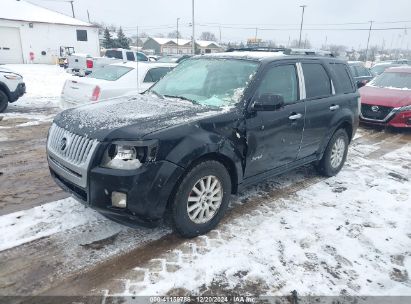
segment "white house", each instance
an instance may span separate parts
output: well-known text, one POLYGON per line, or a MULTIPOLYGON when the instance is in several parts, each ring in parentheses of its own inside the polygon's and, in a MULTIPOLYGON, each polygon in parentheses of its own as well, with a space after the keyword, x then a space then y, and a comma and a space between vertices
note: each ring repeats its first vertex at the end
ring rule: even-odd
POLYGON ((22 0, 0 0, 0 64, 9 63, 38 63, 55 64, 59 56, 64 55, 66 48, 73 48, 76 53, 85 53, 95 56, 99 55, 100 49, 98 33, 98 29, 93 25, 33 4, 22 0))

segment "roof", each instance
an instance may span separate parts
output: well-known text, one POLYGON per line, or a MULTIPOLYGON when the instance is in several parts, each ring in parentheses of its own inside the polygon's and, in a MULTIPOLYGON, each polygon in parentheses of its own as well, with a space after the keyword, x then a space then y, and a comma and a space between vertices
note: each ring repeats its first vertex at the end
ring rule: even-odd
POLYGON ((398 73, 411 73, 411 66, 401 66, 399 67, 392 67, 385 70, 385 72, 398 73))
POLYGON ((214 53, 202 55, 201 57, 225 58, 247 59, 256 60, 261 60, 267 58, 276 58, 285 56, 286 55, 282 52, 270 52, 250 51, 234 51, 232 52, 214 53))
POLYGON ((60 24, 78 26, 95 26, 91 24, 65 15, 22 0, 1 0, 0 19, 19 21, 35 22, 44 23, 60 24))
MULTIPOLYGON (((173 38, 165 38, 149 37, 161 45, 163 45, 171 42, 172 43, 177 45, 177 39, 173 38)), ((213 44, 217 47, 220 47, 219 44, 213 41, 196 40, 195 43, 201 47, 207 47, 213 44)), ((178 41, 178 45, 181 46, 189 45, 191 44, 191 40, 179 38, 178 41)))

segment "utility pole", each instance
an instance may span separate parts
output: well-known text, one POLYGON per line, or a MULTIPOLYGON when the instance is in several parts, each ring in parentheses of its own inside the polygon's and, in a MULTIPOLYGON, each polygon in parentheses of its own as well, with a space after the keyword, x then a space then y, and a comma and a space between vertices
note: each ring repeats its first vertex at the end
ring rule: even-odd
POLYGON ((74 7, 73 3, 74 1, 75 0, 71 0, 70 3, 71 3, 72 13, 72 17, 75 18, 74 7))
POLYGON ((221 25, 219 28, 219 42, 221 46, 222 38, 221 25))
POLYGON ((368 56, 369 44, 370 38, 372 27, 372 25, 374 21, 369 21, 370 23, 369 31, 368 36, 366 51, 365 56, 365 62, 369 61, 368 60, 368 56))
POLYGON ((88 22, 91 23, 90 18, 89 10, 87 10, 88 22))
POLYGON ((257 43, 258 29, 259 28, 255 28, 255 43, 257 43))
POLYGON ((304 17, 305 7, 307 7, 307 5, 303 5, 299 6, 302 8, 302 14, 301 21, 300 30, 299 39, 299 43, 298 45, 300 49, 301 46, 301 42, 302 32, 304 17))
POLYGON ((180 18, 177 18, 177 54, 179 54, 179 22, 180 18))
POLYGON ((135 52, 136 60, 136 68, 137 84, 137 91, 139 94, 139 72, 138 55, 138 48, 139 32, 139 28, 137 24, 136 31, 136 54, 135 52))
POLYGON ((195 54, 195 15, 194 0, 192 0, 192 52, 194 56, 195 54))

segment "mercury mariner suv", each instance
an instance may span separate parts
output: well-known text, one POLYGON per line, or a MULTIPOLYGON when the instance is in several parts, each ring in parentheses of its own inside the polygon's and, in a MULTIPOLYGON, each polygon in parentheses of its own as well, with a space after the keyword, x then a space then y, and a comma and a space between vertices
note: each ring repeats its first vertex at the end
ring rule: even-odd
POLYGON ((165 215, 172 220, 175 229, 184 237, 193 237, 213 229, 226 212, 231 195, 243 188, 305 164, 314 163, 322 174, 331 177, 340 171, 346 159, 348 146, 356 131, 359 120, 359 94, 346 62, 322 56, 288 55, 279 49, 277 52, 237 51, 193 57, 180 64, 144 94, 113 99, 64 111, 57 116, 49 131, 47 146, 48 161, 51 173, 57 184, 83 202, 114 221, 126 224, 155 226, 165 215))

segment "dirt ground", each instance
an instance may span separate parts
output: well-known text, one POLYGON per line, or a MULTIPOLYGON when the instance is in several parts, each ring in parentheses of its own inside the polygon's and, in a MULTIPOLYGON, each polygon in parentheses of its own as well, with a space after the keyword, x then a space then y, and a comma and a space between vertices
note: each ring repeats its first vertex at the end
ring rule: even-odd
MULTIPOLYGON (((138 291, 139 285, 125 286, 128 277, 138 282, 148 278, 152 283, 160 279, 158 272, 165 269, 170 272, 177 271, 179 266, 174 261, 181 259, 189 261, 194 259, 193 248, 198 251, 205 251, 234 236, 224 227, 254 213, 258 207, 271 208, 267 203, 280 199, 284 199, 293 195, 297 192, 323 180, 315 171, 312 166, 306 166, 249 189, 233 198, 233 202, 218 231, 213 231, 205 236, 189 241, 180 238, 165 224, 153 230, 145 229, 135 230, 127 228, 107 228, 107 221, 102 221, 92 225, 79 227, 66 232, 42 238, 26 244, 0 252, 0 295, 80 295, 101 294, 102 289, 111 295, 134 291, 138 291), (278 183, 280 179, 287 180, 291 183, 278 183), (108 230, 101 237, 101 231, 108 230), (93 233, 99 236, 92 239, 93 233), (176 250, 182 254, 175 255, 176 250)), ((50 123, 43 123, 24 126, 30 120, 26 118, 10 118, 0 122, 0 169, 0 216, 46 203, 68 197, 50 178, 45 155, 45 146, 47 133, 50 123)), ((384 131, 363 128, 359 130, 362 135, 354 140, 351 149, 358 149, 365 144, 378 144, 378 147, 368 154, 369 159, 377 159, 390 152, 400 148, 411 141, 411 132, 384 131)), ((201 289, 201 294, 220 294, 229 289, 224 282, 216 278, 214 283, 201 289)), ((238 286, 240 291, 265 291, 264 284, 257 283, 238 286)), ((169 291, 173 295, 185 295, 190 291, 178 289, 169 291)), ((51 109, 35 109, 43 114, 53 113, 51 109)), ((245 273, 237 273, 240 279, 245 273)))
MULTIPOLYGON (((50 123, 41 123, 37 125, 23 126, 32 121, 24 117, 15 117, 17 118, 3 119, 0 122, 0 138, 6 138, 8 139, 0 142, 0 215, 6 214, 33 207, 43 203, 54 201, 68 196, 50 179, 45 152, 45 147, 47 134, 50 123)), ((55 112, 51 108, 37 109, 27 109, 27 113, 49 115, 55 112)))

